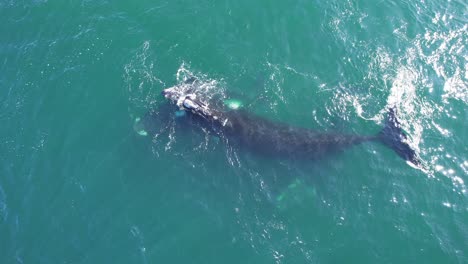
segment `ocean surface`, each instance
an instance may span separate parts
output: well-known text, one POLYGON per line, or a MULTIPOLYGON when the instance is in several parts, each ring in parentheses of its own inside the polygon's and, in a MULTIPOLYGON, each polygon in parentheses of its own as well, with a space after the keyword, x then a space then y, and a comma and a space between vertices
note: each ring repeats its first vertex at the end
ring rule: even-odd
POLYGON ((460 0, 422 0, 412 1, 334 0, 252 1, 248 0, 124 1, 0 0, 0 263, 285 263, 468 263, 468 2, 460 0), (182 82, 186 76, 194 76, 206 83, 213 94, 221 94, 243 101, 244 110, 275 121, 322 131, 376 135, 382 127, 388 108, 395 107, 400 123, 423 164, 419 167, 411 166, 382 144, 369 142, 317 160, 302 161, 264 156, 235 148, 216 136, 196 128, 180 129, 175 111, 161 117, 160 134, 141 136, 134 129, 135 121, 149 111, 167 103, 161 95, 162 89, 182 82))

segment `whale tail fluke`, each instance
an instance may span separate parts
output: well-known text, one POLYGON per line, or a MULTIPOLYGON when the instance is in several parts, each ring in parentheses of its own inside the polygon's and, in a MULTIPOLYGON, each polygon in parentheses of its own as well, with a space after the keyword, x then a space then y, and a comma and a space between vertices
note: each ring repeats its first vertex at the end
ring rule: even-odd
POLYGON ((403 131, 399 122, 396 116, 396 112, 395 108, 390 108, 386 119, 384 128, 380 131, 378 135, 378 139, 385 145, 394 150, 400 157, 416 166, 420 166, 420 161, 414 149, 413 150, 407 142, 407 137, 403 131))

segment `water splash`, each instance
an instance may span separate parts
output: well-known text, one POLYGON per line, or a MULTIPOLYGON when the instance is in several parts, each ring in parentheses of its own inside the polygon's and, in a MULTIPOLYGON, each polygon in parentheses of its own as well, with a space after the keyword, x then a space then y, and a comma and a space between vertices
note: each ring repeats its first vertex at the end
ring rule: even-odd
POLYGON ((151 46, 149 41, 145 41, 136 51, 134 57, 124 67, 124 73, 123 78, 126 86, 130 107, 129 112, 133 120, 141 112, 153 108, 158 104, 159 98, 159 92, 166 84, 156 76, 156 67, 155 63, 157 61, 151 51, 151 46))
POLYGON ((467 67, 468 53, 466 46, 468 39, 468 25, 459 22, 466 20, 461 13, 449 5, 434 13, 431 5, 427 6, 423 3, 415 3, 413 11, 417 14, 432 16, 431 22, 422 25, 422 32, 413 36, 408 21, 403 19, 391 21, 394 27, 393 36, 381 36, 392 45, 398 45, 398 49, 382 45, 380 40, 369 39, 364 42, 346 30, 347 20, 364 27, 360 18, 367 19, 365 13, 346 2, 337 16, 328 24, 335 38, 344 44, 349 52, 355 54, 358 59, 368 61, 368 69, 361 84, 356 84, 346 80, 339 84, 344 89, 338 89, 334 102, 336 106, 331 107, 332 111, 336 109, 346 112, 346 106, 351 105, 358 116, 364 119, 382 123, 388 107, 396 107, 402 127, 409 136, 409 143, 420 155, 426 168, 425 173, 429 178, 450 178, 455 192, 466 196, 467 188, 462 176, 466 174, 462 153, 453 153, 451 137, 461 137, 446 125, 448 121, 462 120, 466 114, 462 109, 468 104, 468 71, 467 67), (353 85, 365 85, 369 87, 368 93, 352 94, 345 88, 353 85), (375 97, 386 96, 386 105, 375 105, 375 97))
POLYGON ((207 103, 215 99, 222 99, 226 98, 226 93, 225 86, 223 79, 219 79, 219 80, 211 78, 207 75, 200 72, 196 72, 190 69, 190 65, 185 62, 183 62, 178 69, 176 75, 177 85, 183 84, 183 83, 192 78, 197 80, 197 85, 196 90, 191 90, 192 86, 188 85, 184 86, 179 86, 178 89, 182 89, 182 93, 187 92, 195 93, 199 97, 203 99, 207 103))
MULTIPOLYGON (((456 99, 468 104, 468 71, 466 63, 468 59, 468 52, 465 44, 468 40, 468 26, 464 25, 463 27, 451 30, 445 32, 441 31, 426 31, 423 35, 419 35, 415 41, 415 46, 417 50, 417 55, 421 58, 423 62, 431 66, 436 75, 443 83, 443 104, 449 104, 448 99, 456 99)), ((436 13, 436 18, 439 16, 436 13)))

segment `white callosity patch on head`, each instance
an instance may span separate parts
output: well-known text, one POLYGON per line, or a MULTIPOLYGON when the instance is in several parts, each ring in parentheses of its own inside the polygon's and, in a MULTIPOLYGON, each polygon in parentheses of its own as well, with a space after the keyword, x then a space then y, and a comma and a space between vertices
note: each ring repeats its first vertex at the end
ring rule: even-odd
POLYGON ((193 94, 189 94, 191 95, 185 96, 187 97, 179 99, 179 102, 182 99, 183 103, 182 104, 183 107, 190 110, 195 110, 199 108, 200 106, 196 103, 194 101, 196 98, 197 97, 193 94))

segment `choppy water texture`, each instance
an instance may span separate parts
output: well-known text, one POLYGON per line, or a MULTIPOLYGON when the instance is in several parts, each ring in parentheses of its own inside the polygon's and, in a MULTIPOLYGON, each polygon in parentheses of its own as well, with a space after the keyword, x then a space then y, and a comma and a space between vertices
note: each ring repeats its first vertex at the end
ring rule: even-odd
POLYGON ((251 1, 76 1, 40 0, 22 1, 0 0, 0 263, 468 263, 468 155, 468 68, 468 7, 466 1, 339 1, 251 1), (193 128, 181 132, 173 115, 157 137, 141 137, 132 129, 135 118, 164 103, 160 94, 164 87, 174 85, 188 73, 205 81, 214 92, 241 98, 249 111, 271 119, 318 130, 365 134, 378 133, 388 106, 394 106, 412 145, 423 160, 424 170, 411 167, 383 145, 368 143, 320 160, 305 162, 276 159, 236 150, 219 139, 193 128))

